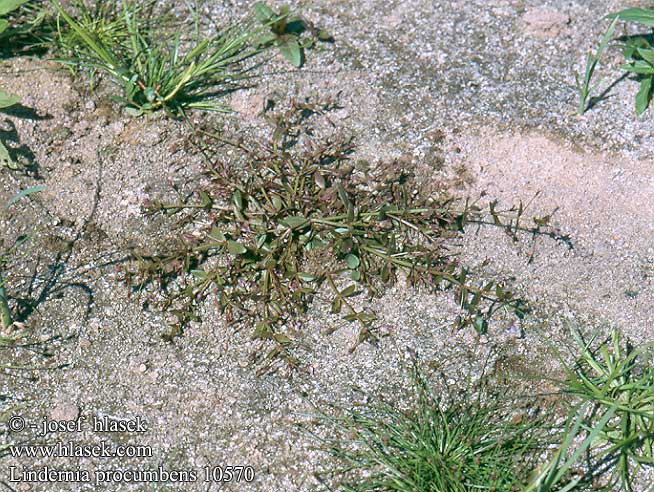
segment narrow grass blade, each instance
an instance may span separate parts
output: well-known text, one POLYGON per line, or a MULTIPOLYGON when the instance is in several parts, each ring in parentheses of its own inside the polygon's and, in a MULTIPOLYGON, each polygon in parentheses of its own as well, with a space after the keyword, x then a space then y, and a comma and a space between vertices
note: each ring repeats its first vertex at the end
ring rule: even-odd
POLYGON ((587 404, 582 404, 574 416, 573 425, 567 429, 565 439, 554 457, 541 473, 522 492, 549 492, 555 490, 562 492, 571 490, 581 482, 579 478, 573 480, 561 488, 561 481, 574 465, 579 462, 580 457, 593 445, 617 410, 617 405, 612 406, 603 416, 588 435, 569 457, 560 465, 568 453, 574 440, 584 426, 583 423, 589 407, 587 404))
POLYGON ((106 68, 116 76, 120 76, 120 72, 121 63, 103 43, 93 33, 86 29, 68 14, 57 0, 52 0, 59 14, 83 41, 106 66, 106 68))
POLYGON ((583 82, 578 86, 579 94, 579 99, 578 114, 583 114, 588 108, 588 102, 590 97, 590 93, 596 88, 591 89, 590 84, 598 63, 615 31, 617 23, 620 20, 617 16, 612 22, 602 38, 599 47, 594 55, 589 53, 587 56, 586 65, 583 82))
POLYGON ((12 205, 21 199, 25 197, 38 192, 42 191, 47 187, 40 185, 25 189, 18 193, 10 199, 7 203, 4 208, 7 209, 12 205))
POLYGON ((654 27, 654 9, 648 8, 630 8, 614 13, 610 14, 606 17, 613 19, 639 23, 650 27, 654 27))
POLYGON ((12 325, 13 321, 10 309, 7 301, 5 288, 4 285, 4 279, 0 275, 0 324, 4 330, 5 329, 12 325))
POLYGON ((22 5, 28 2, 30 0, 0 0, 0 15, 4 15, 16 9, 22 5))
POLYGON ((11 95, 6 93, 2 91, 0 91, 0 109, 12 106, 16 104, 21 100, 18 96, 11 95))

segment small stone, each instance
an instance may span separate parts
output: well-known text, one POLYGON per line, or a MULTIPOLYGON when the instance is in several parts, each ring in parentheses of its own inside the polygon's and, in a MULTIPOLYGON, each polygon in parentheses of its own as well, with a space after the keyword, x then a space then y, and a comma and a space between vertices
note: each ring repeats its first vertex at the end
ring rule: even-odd
POLYGON ((570 17, 563 13, 555 10, 544 8, 531 8, 526 11, 522 18, 525 25, 525 33, 541 39, 551 39, 557 37, 570 22, 570 17))
POLYGON ((96 107, 95 102, 92 100, 88 100, 85 104, 85 109, 89 111, 94 111, 96 107))
POLYGON ((348 109, 344 108, 340 110, 339 110, 334 113, 334 118, 339 120, 343 120, 347 119, 350 115, 348 109))
POLYGON ((392 30, 396 29, 401 25, 403 21, 400 15, 394 13, 386 16, 382 18, 382 25, 388 29, 392 30))
POLYGON ((125 129, 125 123, 122 121, 116 121, 110 125, 110 131, 111 131, 116 134, 121 134, 125 129))
POLYGON ((68 402, 63 402, 58 404, 50 410, 50 419, 58 421, 68 421, 75 420, 79 417, 80 413, 80 409, 76 404, 68 402))
POLYGON ((143 363, 138 366, 138 371, 141 373, 145 373, 147 371, 147 367, 146 364, 143 363))
POLYGON ((515 325, 511 325, 508 329, 507 327, 507 333, 511 336, 516 337, 520 337, 521 331, 519 327, 515 325))
POLYGON ((79 347, 83 350, 89 348, 91 344, 91 343, 88 339, 84 338, 80 338, 78 342, 79 347))
POLYGON ((248 91, 236 92, 232 98, 230 105, 234 111, 247 118, 255 118, 263 111, 266 99, 263 94, 248 91))

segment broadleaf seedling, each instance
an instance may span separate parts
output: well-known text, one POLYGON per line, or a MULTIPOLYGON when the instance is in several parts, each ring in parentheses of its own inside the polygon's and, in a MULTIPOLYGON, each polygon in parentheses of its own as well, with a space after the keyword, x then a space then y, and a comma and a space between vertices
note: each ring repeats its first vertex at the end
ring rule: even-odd
MULTIPOLYGON (((14 170, 18 169, 18 165, 16 163, 12 158, 6 146, 0 140, 0 165, 6 166, 10 169, 14 170)), ((16 96, 8 94, 0 90, 0 109, 8 108, 16 104, 20 101, 20 98, 16 96)))
MULTIPOLYGON (((647 111, 654 96, 654 46, 651 35, 627 36, 622 47, 622 53, 626 62, 620 68, 628 74, 633 74, 639 83, 639 89, 635 97, 635 108, 637 115, 641 115, 647 111)), ((618 21, 627 21, 643 25, 650 28, 654 28, 654 8, 631 8, 613 13, 606 16, 613 21, 605 34, 595 55, 588 54, 586 68, 583 81, 578 83, 579 99, 578 113, 583 114, 588 107, 589 96, 593 89, 590 88, 590 82, 598 62, 607 45, 610 38, 613 34, 618 21)))
POLYGON ((297 16, 293 16, 288 6, 283 6, 278 14, 263 2, 257 2, 254 6, 255 17, 265 26, 269 26, 269 31, 260 36, 255 42, 261 46, 275 46, 282 56, 295 67, 301 67, 304 62, 304 50, 313 47, 315 40, 326 41, 331 41, 331 37, 326 31, 317 29, 309 22, 297 16), (307 31, 311 32, 311 36, 302 36, 307 31))

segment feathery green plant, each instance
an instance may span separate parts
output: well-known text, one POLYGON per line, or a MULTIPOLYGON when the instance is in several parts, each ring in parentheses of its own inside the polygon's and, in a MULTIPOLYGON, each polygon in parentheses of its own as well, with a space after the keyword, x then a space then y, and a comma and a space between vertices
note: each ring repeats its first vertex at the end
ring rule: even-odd
POLYGON ((594 338, 586 342, 576 330, 571 330, 580 354, 575 364, 569 364, 561 357, 567 377, 560 383, 564 392, 579 400, 578 408, 587 408, 584 418, 583 430, 593 438, 594 461, 610 462, 615 466, 610 474, 612 481, 628 492, 633 492, 633 478, 643 466, 654 466, 654 356, 652 350, 654 344, 650 343, 636 349, 628 343, 624 343, 617 331, 613 331, 609 340, 602 343, 595 349, 591 349, 594 338))
POLYGON ((213 36, 185 43, 181 34, 169 35, 157 32, 157 28, 142 17, 142 8, 132 1, 124 1, 121 7, 107 8, 94 12, 79 4, 80 15, 76 17, 67 12, 57 0, 52 1, 69 30, 60 30, 61 46, 73 48, 67 57, 58 60, 63 63, 108 74, 122 90, 122 95, 112 98, 125 106, 129 113, 136 116, 163 109, 178 115, 187 110, 223 111, 227 108, 216 99, 238 86, 238 81, 246 75, 240 63, 260 52, 250 41, 261 31, 243 26, 235 26, 213 36))

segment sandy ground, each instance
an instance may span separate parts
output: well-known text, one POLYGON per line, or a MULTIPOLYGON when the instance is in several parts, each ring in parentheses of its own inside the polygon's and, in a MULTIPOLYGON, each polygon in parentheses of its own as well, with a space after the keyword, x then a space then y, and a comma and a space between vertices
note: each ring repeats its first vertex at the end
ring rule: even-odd
POLYGON ((462 158, 476 179, 470 190, 510 203, 531 201, 530 213, 537 217, 556 211, 552 222, 571 236, 571 246, 549 238, 537 240, 535 249, 515 244, 505 235, 487 228, 471 236, 467 251, 477 259, 489 259, 491 270, 503 275, 512 274, 533 300, 546 299, 548 307, 554 315, 581 313, 606 325, 619 326, 642 342, 650 341, 653 335, 650 320, 653 297, 654 233, 653 213, 654 175, 651 160, 636 161, 617 154, 580 153, 571 143, 536 134, 491 134, 468 138, 462 145, 462 158))
MULTIPOLYGON (((0 364, 13 366, 0 372, 0 423, 18 415, 33 423, 44 418, 143 417, 147 432, 103 434, 86 427, 82 433, 52 434, 37 442, 78 441, 151 446, 152 457, 124 459, 18 459, 0 454, 0 481, 8 482, 9 466, 98 470, 138 468, 197 471, 198 479, 192 483, 159 485, 104 483, 9 484, 8 490, 31 491, 73 490, 308 491, 319 485, 313 472, 329 464, 314 442, 295 425, 313 421, 317 404, 361 405, 376 396, 403 397, 410 357, 417 353, 425 367, 439 368, 454 384, 462 373, 479 371, 508 351, 528 364, 538 364, 542 346, 536 330, 563 337, 567 321, 589 330, 618 327, 638 343, 652 340, 654 257, 654 188, 652 119, 635 117, 631 101, 637 88, 633 81, 622 81, 582 119, 571 115, 576 105, 573 72, 581 69, 585 51, 595 45, 605 26, 600 17, 620 5, 620 1, 520 1, 516 0, 349 2, 333 1, 303 3, 307 16, 331 31, 337 42, 309 53, 304 69, 294 70, 275 59, 254 88, 230 96, 235 114, 210 118, 219 127, 260 139, 271 131, 261 111, 266 99, 336 97, 342 108, 315 123, 318 133, 345 132, 355 135, 357 158, 402 158, 431 167, 435 179, 456 184, 455 194, 499 200, 506 207, 533 199, 525 219, 554 211, 554 225, 570 237, 572 247, 542 236, 514 243, 497 228, 471 228, 459 244, 463 260, 474 268, 489 260, 484 274, 509 280, 534 309, 522 322, 500 312, 485 337, 450 329, 455 308, 450 295, 437 296, 400 285, 370 304, 379 313, 380 342, 350 352, 357 330, 349 325, 327 336, 324 332, 337 321, 320 298, 299 326, 302 368, 257 377, 251 355, 258 347, 245 332, 227 327, 210 301, 202 309, 202 319, 171 345, 160 340, 166 325, 165 315, 149 309, 120 282, 116 268, 133 246, 154 246, 167 238, 166 222, 144 217, 140 207, 147 198, 175 197, 173 186, 186 193, 201 181, 201 160, 187 144, 187 132, 181 123, 158 117, 133 120, 119 113, 54 64, 20 58, 1 62, 0 84, 21 96, 25 111, 3 115, 8 135, 37 171, 30 176, 0 172, 0 204, 19 188, 43 183, 48 189, 3 216, 0 236, 9 239, 36 228, 32 248, 12 264, 12 297, 30 299, 37 306, 27 319, 26 336, 21 346, 0 350, 0 364), (255 481, 221 486, 203 482, 203 466, 252 465, 255 481)), ((248 2, 211 2, 202 7, 208 17, 247 8, 248 2)), ((619 74, 613 49, 600 71, 608 86, 619 74)), ((12 435, 0 426, 1 443, 34 437, 34 430, 12 435)))

